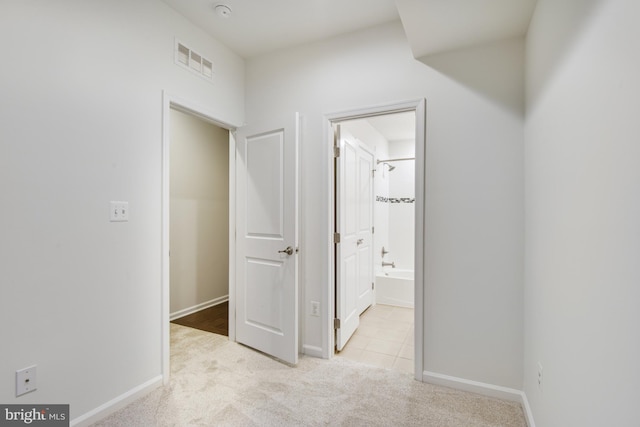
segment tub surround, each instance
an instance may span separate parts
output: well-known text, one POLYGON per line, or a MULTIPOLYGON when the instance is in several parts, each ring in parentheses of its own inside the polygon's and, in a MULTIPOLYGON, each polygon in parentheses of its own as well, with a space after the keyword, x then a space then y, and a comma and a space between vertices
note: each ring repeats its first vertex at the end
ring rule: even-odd
POLYGON ((395 198, 380 196, 376 196, 376 200, 377 202, 390 203, 415 203, 415 197, 407 198, 395 198))
POLYGON ((384 268, 383 272, 376 276, 376 287, 376 303, 401 307, 414 308, 414 271, 406 269, 398 269, 384 268))

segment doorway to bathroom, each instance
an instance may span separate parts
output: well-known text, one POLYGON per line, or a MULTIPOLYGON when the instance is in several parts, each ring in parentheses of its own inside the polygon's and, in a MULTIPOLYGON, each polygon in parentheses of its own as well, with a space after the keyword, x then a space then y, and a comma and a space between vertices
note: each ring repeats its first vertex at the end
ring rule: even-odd
POLYGON ((409 108, 383 108, 336 115, 330 122, 330 133, 334 136, 333 189, 333 223, 334 231, 332 308, 335 315, 332 345, 336 356, 413 374, 419 380, 422 376, 423 260, 424 230, 424 104, 418 101, 409 108), (369 246, 366 235, 357 234, 366 229, 371 214, 371 241, 369 246), (371 299, 363 298, 371 289, 371 299))

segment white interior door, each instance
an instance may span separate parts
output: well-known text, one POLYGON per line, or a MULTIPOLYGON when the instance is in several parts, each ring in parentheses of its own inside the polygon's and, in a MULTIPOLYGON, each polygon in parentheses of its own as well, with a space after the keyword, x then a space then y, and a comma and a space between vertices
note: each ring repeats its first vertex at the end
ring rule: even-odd
POLYGON ((362 148, 360 143, 341 129, 338 124, 336 131, 336 139, 340 148, 336 163, 336 230, 340 239, 336 246, 336 316, 340 323, 336 330, 336 347, 338 351, 342 350, 359 325, 359 315, 372 303, 373 295, 372 289, 373 265, 372 241, 373 205, 373 153, 362 148))
POLYGON ((297 250, 298 240, 297 223, 298 179, 297 174, 298 114, 292 115, 272 122, 256 123, 238 130, 236 140, 237 146, 236 169, 237 178, 236 289, 236 341, 292 364, 298 363, 298 317, 297 250))
POLYGON ((373 250, 373 208, 374 192, 373 183, 374 155, 367 146, 359 142, 358 157, 358 189, 357 193, 358 201, 358 234, 356 244, 358 255, 358 287, 357 300, 359 315, 373 303, 373 285, 374 281, 373 250))

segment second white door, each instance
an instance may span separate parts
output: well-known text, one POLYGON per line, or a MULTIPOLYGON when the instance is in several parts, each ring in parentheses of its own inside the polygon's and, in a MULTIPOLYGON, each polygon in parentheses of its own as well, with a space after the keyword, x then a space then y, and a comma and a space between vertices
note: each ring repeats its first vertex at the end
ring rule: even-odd
POLYGON ((359 315, 373 303, 373 181, 374 155, 367 147, 345 131, 338 125, 336 129, 336 141, 339 147, 339 155, 336 162, 336 230, 340 239, 336 246, 336 316, 339 322, 336 332, 336 347, 338 351, 342 350, 359 325, 359 315))

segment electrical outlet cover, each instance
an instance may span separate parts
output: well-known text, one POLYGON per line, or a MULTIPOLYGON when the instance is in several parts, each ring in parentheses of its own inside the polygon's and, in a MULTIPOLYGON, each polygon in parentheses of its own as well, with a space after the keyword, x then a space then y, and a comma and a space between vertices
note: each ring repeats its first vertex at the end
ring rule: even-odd
POLYGON ((16 397, 36 390, 36 377, 37 369, 36 365, 34 365, 29 367, 16 371, 16 397))
POLYGON ((319 317, 320 315, 320 303, 316 301, 311 301, 311 316, 319 317))
POLYGON ((538 369, 538 379, 537 377, 538 384, 538 388, 541 389, 542 389, 543 377, 543 368, 540 362, 539 361, 537 365, 538 369))

